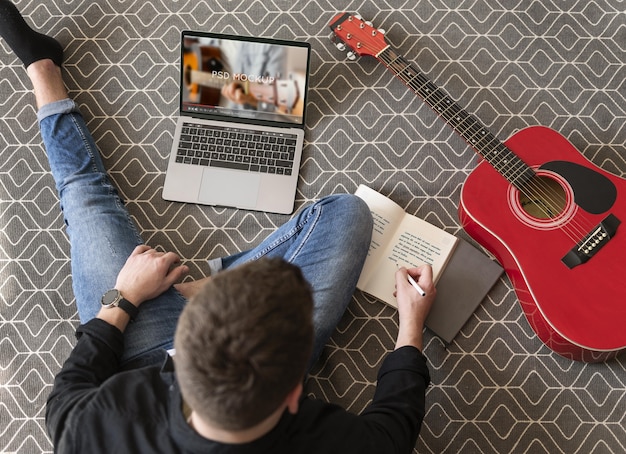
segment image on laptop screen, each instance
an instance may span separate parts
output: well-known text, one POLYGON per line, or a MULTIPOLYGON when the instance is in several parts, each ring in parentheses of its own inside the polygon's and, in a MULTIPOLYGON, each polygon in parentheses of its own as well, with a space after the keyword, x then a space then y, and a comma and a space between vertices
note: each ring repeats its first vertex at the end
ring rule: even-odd
POLYGON ((278 43, 274 40, 202 33, 184 32, 183 37, 181 79, 181 114, 206 115, 210 117, 285 123, 304 127, 304 110, 306 91, 308 56, 308 47, 278 43))

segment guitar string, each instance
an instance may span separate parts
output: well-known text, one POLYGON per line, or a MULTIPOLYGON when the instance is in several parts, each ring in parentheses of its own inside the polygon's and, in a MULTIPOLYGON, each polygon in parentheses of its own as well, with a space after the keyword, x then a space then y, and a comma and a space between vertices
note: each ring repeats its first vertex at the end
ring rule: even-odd
MULTIPOLYGON (((562 211, 558 195, 543 179, 537 177, 536 172, 515 155, 492 134, 487 131, 474 117, 468 114, 455 103, 442 91, 409 65, 399 67, 395 65, 396 61, 389 61, 390 68, 401 76, 406 72, 413 80, 407 81, 409 86, 417 92, 428 103, 430 107, 457 131, 461 133, 461 136, 508 180, 516 186, 529 200, 538 199, 543 200, 545 204, 536 205, 540 212, 548 219, 554 219, 556 214, 562 211), (532 177, 527 181, 523 181, 521 185, 516 183, 520 176, 526 178, 530 173, 532 177), (448 105, 445 109, 440 108, 441 103, 448 105), (485 152, 489 145, 493 150, 489 152, 485 152), (454 111, 454 115, 449 115, 450 108, 454 111), (419 86, 415 84, 416 79, 420 79, 419 86), (454 116, 463 120, 459 122, 455 120, 454 116), (483 145, 480 144, 486 138, 487 142, 483 145), (462 131, 461 126, 468 127, 462 131), (427 87, 426 94, 422 91, 427 87)), ((584 229, 575 222, 569 224, 561 225, 560 229, 573 241, 584 236, 584 229)))
MULTIPOLYGON (((365 34, 366 40, 358 43, 356 51, 362 51, 363 45, 371 50, 371 55, 378 58, 393 72, 403 80, 402 73, 409 67, 414 74, 411 78, 422 77, 423 83, 416 87, 412 81, 406 81, 408 86, 423 98, 426 97, 418 92, 428 84, 432 89, 428 99, 424 99, 435 112, 456 130, 451 117, 445 118, 446 111, 451 107, 456 109, 455 115, 463 114, 467 116, 461 123, 473 118, 462 109, 448 96, 439 88, 417 71, 404 59, 398 55, 394 58, 387 57, 385 53, 389 48, 382 36, 378 38, 383 44, 382 51, 376 53, 377 48, 381 48, 374 40, 377 36, 372 34, 372 44, 367 44, 367 34, 365 34), (446 110, 437 109, 437 103, 444 102, 451 104, 446 110), (438 95, 442 97, 436 103, 429 97, 438 95), (399 60, 402 66, 397 66, 399 60)), ((536 196, 544 198, 555 212, 561 212, 560 203, 554 197, 554 191, 540 178, 532 178, 522 188, 518 187, 521 193, 531 200, 536 196), (531 192, 526 190, 527 185, 531 192)), ((559 227, 572 241, 576 242, 584 237, 587 230, 574 219, 570 222, 559 227)), ((480 128, 475 134, 485 132, 487 138, 493 137, 490 141, 496 140, 501 153, 503 149, 514 158, 515 164, 519 167, 518 171, 513 168, 513 172, 526 172, 528 168, 535 175, 537 174, 514 154, 507 147, 484 128, 480 128)), ((510 161, 505 156, 499 164, 487 156, 483 156, 497 169, 503 160, 506 165, 510 161)), ((471 124, 461 136, 466 140, 470 138, 468 144, 473 147, 471 136, 467 136, 467 132, 476 124, 471 124)), ((554 219, 553 215, 542 206, 538 207, 548 219, 554 219)), ((504 176, 511 182, 511 176, 504 171, 504 176)), ((475 120, 473 123, 480 124, 475 120)), ((348 39, 353 38, 349 35, 348 39)))

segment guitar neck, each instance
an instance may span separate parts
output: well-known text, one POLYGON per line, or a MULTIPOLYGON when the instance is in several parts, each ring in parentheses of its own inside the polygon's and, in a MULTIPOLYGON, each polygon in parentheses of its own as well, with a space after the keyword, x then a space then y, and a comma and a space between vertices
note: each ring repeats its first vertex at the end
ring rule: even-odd
POLYGON ((419 71, 412 67, 412 65, 388 46, 376 56, 381 62, 410 88, 443 119, 481 156, 512 184, 520 188, 534 176, 534 171, 500 141, 474 116, 468 113, 455 102, 441 89, 434 84, 419 71))
POLYGON ((193 69, 189 69, 190 79, 190 83, 196 84, 210 88, 216 89, 220 89, 229 83, 227 80, 213 76, 211 73, 193 69))

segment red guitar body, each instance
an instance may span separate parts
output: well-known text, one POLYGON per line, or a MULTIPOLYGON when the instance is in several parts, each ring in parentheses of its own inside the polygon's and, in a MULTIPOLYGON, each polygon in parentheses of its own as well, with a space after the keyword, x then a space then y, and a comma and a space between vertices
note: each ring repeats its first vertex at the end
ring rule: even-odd
POLYGON ((546 163, 572 162, 564 176, 546 169, 546 178, 554 178, 567 194, 566 206, 561 214, 545 220, 531 216, 521 207, 519 192, 484 160, 471 172, 462 189, 459 213, 461 224, 473 238, 497 257, 511 281, 522 308, 531 326, 541 340, 554 351, 572 359, 593 362, 609 359, 626 347, 626 268, 624 255, 626 251, 626 225, 621 226, 614 237, 587 262, 570 269, 561 260, 575 243, 567 232, 578 226, 594 226, 600 223, 609 212, 626 222, 626 181, 596 167, 582 156, 565 138, 550 128, 532 127, 516 133, 504 144, 540 174, 542 166, 560 168, 546 163), (587 177, 594 175, 617 189, 616 200, 602 201, 603 193, 593 194, 597 187, 587 177), (576 203, 583 199, 594 205, 595 210, 609 208, 601 213, 591 215, 576 203))
POLYGON ((533 127, 521 130, 503 144, 473 116, 469 114, 404 58, 396 53, 386 41, 382 30, 378 30, 359 16, 343 13, 337 15, 330 24, 338 49, 349 49, 349 57, 374 56, 420 97, 463 138, 483 158, 462 187, 459 211, 460 220, 467 233, 492 253, 504 267, 532 329, 549 348, 566 357, 576 360, 594 362, 608 360, 626 347, 626 181, 595 166, 581 155, 564 137, 549 128, 533 127))

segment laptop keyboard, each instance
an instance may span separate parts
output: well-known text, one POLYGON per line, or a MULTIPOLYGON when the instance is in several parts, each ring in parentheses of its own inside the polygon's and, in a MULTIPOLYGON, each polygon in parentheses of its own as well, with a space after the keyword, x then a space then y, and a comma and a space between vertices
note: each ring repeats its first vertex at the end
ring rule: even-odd
POLYGON ((205 125, 194 123, 184 123, 175 162, 186 164, 215 167, 282 175, 291 175, 293 171, 293 163, 295 155, 296 135, 279 133, 205 125))

